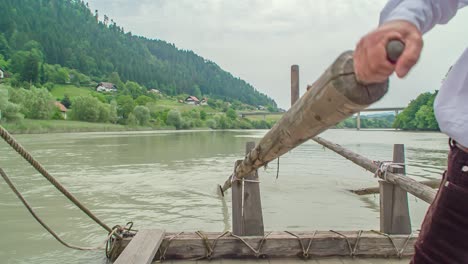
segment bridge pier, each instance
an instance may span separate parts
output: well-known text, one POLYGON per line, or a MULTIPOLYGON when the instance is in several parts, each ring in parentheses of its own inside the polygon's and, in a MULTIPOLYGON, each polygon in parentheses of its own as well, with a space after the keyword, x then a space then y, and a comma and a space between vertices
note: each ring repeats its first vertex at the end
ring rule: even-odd
POLYGON ((357 113, 356 122, 356 129, 359 131, 361 128, 361 123, 360 112, 357 113))

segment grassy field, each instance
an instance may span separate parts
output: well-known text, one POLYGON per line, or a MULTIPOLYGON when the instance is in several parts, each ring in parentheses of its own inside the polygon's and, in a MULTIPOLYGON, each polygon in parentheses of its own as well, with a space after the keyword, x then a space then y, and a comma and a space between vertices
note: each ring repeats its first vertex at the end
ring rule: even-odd
POLYGON ((275 122, 279 120, 283 115, 282 114, 278 114, 276 115, 266 115, 264 120, 264 116, 262 115, 249 116, 247 117, 246 118, 253 121, 259 121, 263 120, 270 121, 275 121, 275 122))
POLYGON ((56 84, 52 90, 51 93, 55 98, 59 98, 60 99, 64 97, 64 95, 68 95, 70 97, 81 96, 86 95, 90 95, 95 92, 92 89, 88 87, 77 87, 73 85, 66 85, 56 84))
POLYGON ((142 127, 140 126, 136 127, 132 127, 120 125, 104 123, 93 123, 76 121, 54 120, 35 120, 25 119, 18 123, 1 123, 10 133, 17 134, 29 134, 52 133, 82 132, 97 132, 120 131, 137 131, 154 130, 150 127, 142 127))

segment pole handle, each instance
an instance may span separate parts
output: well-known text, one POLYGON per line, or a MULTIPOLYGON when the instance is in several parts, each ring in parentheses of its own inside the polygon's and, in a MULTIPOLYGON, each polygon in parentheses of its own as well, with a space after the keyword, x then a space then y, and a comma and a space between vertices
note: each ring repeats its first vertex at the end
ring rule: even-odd
POLYGON ((389 41, 386 47, 387 57, 390 62, 395 63, 396 63, 399 58, 402 54, 405 48, 405 44, 400 40, 393 40, 389 41))

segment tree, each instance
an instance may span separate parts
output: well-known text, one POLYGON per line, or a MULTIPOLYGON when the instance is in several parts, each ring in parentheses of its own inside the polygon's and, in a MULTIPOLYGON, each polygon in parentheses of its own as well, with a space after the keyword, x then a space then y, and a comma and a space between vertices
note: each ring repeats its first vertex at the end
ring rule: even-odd
POLYGON ((150 112, 148 108, 144 106, 138 105, 140 106, 136 106, 133 112, 133 114, 137 120, 139 125, 143 126, 147 125, 150 118, 150 112))
POLYGON ((112 100, 110 104, 109 121, 112 123, 117 123, 118 119, 118 106, 116 101, 114 100, 112 100))
POLYGON ((65 107, 69 109, 70 108, 71 108, 72 103, 68 95, 64 95, 64 97, 61 101, 61 102, 65 107))
POLYGON ((201 120, 206 120, 207 116, 207 115, 206 111, 202 110, 200 112, 200 116, 201 120))
POLYGON ((93 97, 89 96, 80 96, 72 98, 72 102, 73 108, 72 115, 72 119, 77 120, 91 122, 97 122, 100 118, 100 112, 101 112, 99 100, 93 97))
POLYGON ((17 121, 23 119, 23 115, 21 114, 20 113, 20 106, 9 101, 9 91, 7 87, 0 85, 0 107, 1 117, 0 122, 2 119, 9 122, 13 121, 17 121))
POLYGON ((135 101, 136 104, 138 105, 145 106, 147 103, 155 101, 152 98, 145 95, 140 95, 135 101))
POLYGON ((183 122, 179 111, 175 110, 170 110, 167 116, 166 124, 170 126, 173 126, 177 128, 175 129, 180 129, 182 126, 183 122))
POLYGON ((109 74, 108 78, 107 78, 109 82, 114 83, 112 84, 116 85, 117 89, 123 89, 125 88, 125 84, 122 82, 120 77, 118 73, 117 72, 113 72, 109 74))
POLYGON ((237 118, 237 115, 235 110, 231 108, 229 108, 226 113, 226 115, 229 119, 234 120, 238 119, 237 118))
POLYGON ((134 108, 134 101, 132 97, 128 95, 122 95, 117 98, 118 110, 118 114, 124 118, 128 118, 129 114, 132 113, 132 112, 134 108))
POLYGON ((38 82, 39 72, 39 60, 37 57, 30 53, 26 59, 21 72, 21 79, 24 81, 32 83, 36 83, 38 82))
POLYGON ((128 82, 125 85, 125 94, 131 95, 133 99, 135 99, 144 94, 145 92, 143 89, 138 83, 130 81, 126 81, 128 82))
POLYGON ((50 119, 53 114, 55 107, 53 103, 54 99, 47 89, 43 88, 38 89, 32 86, 30 90, 26 90, 22 89, 24 91, 21 104, 24 110, 26 118, 35 119, 50 119))

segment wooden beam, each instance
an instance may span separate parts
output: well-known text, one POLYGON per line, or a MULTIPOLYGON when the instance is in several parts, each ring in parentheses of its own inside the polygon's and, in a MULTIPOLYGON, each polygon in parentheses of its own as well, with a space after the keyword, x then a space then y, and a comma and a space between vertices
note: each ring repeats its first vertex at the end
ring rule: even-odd
MULTIPOLYGON (((348 190, 351 192, 358 195, 365 195, 376 194, 380 192, 380 187, 367 187, 369 188, 364 188, 352 190, 348 190)), ((425 185, 431 188, 435 189, 439 188, 441 181, 440 179, 433 179, 435 180, 419 181, 417 182, 424 185, 425 185)))
MULTIPOLYGON (((264 229, 259 182, 258 172, 254 171, 241 180, 233 184, 232 189, 232 199, 233 207, 232 205, 233 225, 233 234, 240 236, 264 236, 264 229)), ((246 147, 246 153, 249 153, 255 146, 255 142, 247 142, 246 147)), ((239 161, 235 164, 237 165, 239 161)))
POLYGON ((114 263, 115 264, 151 264, 165 236, 165 230, 140 230, 125 248, 123 251, 114 263))
POLYGON ((297 65, 292 65, 291 68, 291 106, 295 104, 298 101, 300 92, 299 87, 299 66, 297 65))
MULTIPOLYGON (((395 184, 381 180, 379 181, 380 187, 380 231, 387 234, 411 234, 411 223, 409 211, 407 192, 395 184)), ((393 162, 396 163, 405 164, 405 150, 403 144, 395 144, 393 152, 393 162)), ((405 165, 401 166, 390 166, 389 171, 396 174, 406 175, 406 170, 405 165)))
MULTIPOLYGON (((241 178, 253 171, 265 165, 327 129, 334 126, 341 121, 364 109, 382 98, 388 90, 388 81, 378 84, 362 85, 355 79, 352 52, 344 52, 331 66, 313 85, 312 89, 305 93, 282 117, 275 125, 261 140, 258 144, 244 159, 236 168, 235 172, 236 178, 241 178)), ((222 188, 223 193, 230 188, 231 181, 227 180, 222 188)))
MULTIPOLYGON (((399 175, 387 171, 386 180, 391 183, 395 184, 399 186, 404 190, 425 201, 431 203, 435 199, 436 191, 426 186, 421 184, 414 180, 408 177, 399 175)), ((374 173, 378 170, 378 165, 371 160, 366 158, 343 147, 319 137, 314 137, 314 141, 331 150, 349 160, 365 169, 374 173)))
MULTIPOLYGON (((263 257, 268 258, 304 258, 304 253, 298 238, 285 232, 271 232, 267 237, 259 236, 242 237, 242 240, 229 234, 213 233, 203 233, 203 238, 194 233, 172 234, 167 234, 155 259, 159 260, 164 253, 164 260, 191 259, 202 259, 211 251, 211 259, 239 259, 263 257)), ((354 255, 364 257, 398 257, 398 252, 403 249, 402 256, 406 257, 414 255, 414 244, 418 235, 390 235, 395 245, 393 245, 389 237, 370 231, 344 231, 336 233, 329 231, 319 231, 315 232, 295 232, 294 234, 300 237, 303 245, 306 249, 311 239, 313 239, 307 256, 313 258, 340 256, 350 256, 355 248, 354 255)))

